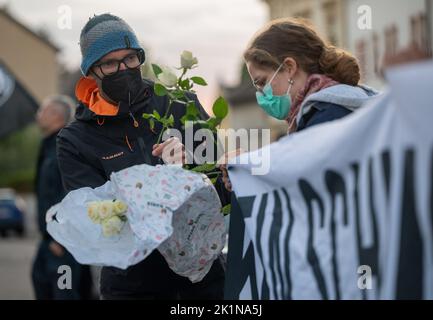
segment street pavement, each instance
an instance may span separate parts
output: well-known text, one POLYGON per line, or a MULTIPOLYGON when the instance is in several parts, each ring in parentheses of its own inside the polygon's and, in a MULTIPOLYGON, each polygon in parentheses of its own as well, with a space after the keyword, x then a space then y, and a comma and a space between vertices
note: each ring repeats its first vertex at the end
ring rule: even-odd
POLYGON ((7 238, 0 238, 0 300, 11 299, 34 299, 33 289, 31 283, 31 267, 33 259, 39 239, 36 222, 34 196, 30 194, 22 195, 26 202, 27 208, 25 214, 26 236, 21 238, 11 233, 7 238))
POLYGON ((21 239, 14 236, 7 239, 0 239, 0 300, 11 299, 34 299, 33 290, 31 284, 31 263, 36 250, 37 238, 27 238, 21 239))

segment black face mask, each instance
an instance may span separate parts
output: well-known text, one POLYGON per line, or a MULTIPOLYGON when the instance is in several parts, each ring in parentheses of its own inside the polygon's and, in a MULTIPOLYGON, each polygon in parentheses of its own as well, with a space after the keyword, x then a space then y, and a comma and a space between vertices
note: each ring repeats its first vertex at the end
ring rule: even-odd
POLYGON ((140 69, 136 68, 137 69, 126 69, 118 72, 112 75, 104 76, 101 82, 103 92, 112 100, 117 103, 121 102, 120 101, 128 103, 129 106, 140 100, 138 99, 143 95, 144 87, 144 83, 142 79, 140 69))

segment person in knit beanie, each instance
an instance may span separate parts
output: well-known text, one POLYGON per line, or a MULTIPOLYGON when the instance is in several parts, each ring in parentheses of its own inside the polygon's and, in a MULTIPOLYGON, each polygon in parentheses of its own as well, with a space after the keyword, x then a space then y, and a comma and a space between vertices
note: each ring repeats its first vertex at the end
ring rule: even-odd
MULTIPOLYGON (((164 148, 178 150, 183 153, 180 159, 185 155, 182 142, 169 139, 157 145, 159 135, 163 127, 157 122, 152 129, 142 115, 156 110, 159 114, 166 114, 169 107, 168 99, 154 94, 154 82, 142 78, 140 68, 145 60, 145 53, 131 27, 123 19, 108 13, 93 16, 84 26, 81 32, 79 43, 82 55, 81 68, 83 76, 77 83, 75 93, 79 103, 76 109, 75 120, 60 131, 57 137, 57 150, 59 167, 65 189, 69 191, 85 187, 97 188, 110 179, 111 173, 139 164, 155 165, 168 162, 163 155, 164 148), (173 148, 173 144, 181 146, 173 148)), ((222 257, 214 261, 211 269, 201 282, 193 283, 188 279, 174 273, 158 250, 154 250, 145 260, 125 270, 109 267, 102 267, 100 279, 100 294, 102 299, 223 299, 225 276, 222 257)), ((174 117, 174 129, 179 130, 185 138, 185 131, 180 120, 185 114, 185 106, 179 103, 173 103, 168 113, 174 117)), ((203 120, 209 118, 195 95, 191 92, 191 99, 194 99, 203 120)), ((223 205, 227 204, 227 197, 221 180, 216 187, 221 193, 220 197, 223 205)))
POLYGON ((116 16, 106 13, 92 17, 83 28, 80 35, 80 47, 82 56, 81 71, 84 76, 90 75, 96 82, 101 97, 111 104, 117 104, 121 101, 126 101, 131 105, 131 94, 133 99, 143 91, 143 83, 141 77, 140 66, 144 63, 145 57, 144 51, 131 27, 123 20, 116 16))
POLYGON ((97 61, 107 54, 116 50, 123 49, 128 49, 143 50, 132 28, 123 20, 116 16, 107 13, 92 17, 83 28, 80 35, 80 47, 82 56, 81 69, 83 75, 87 75, 91 66, 97 61))

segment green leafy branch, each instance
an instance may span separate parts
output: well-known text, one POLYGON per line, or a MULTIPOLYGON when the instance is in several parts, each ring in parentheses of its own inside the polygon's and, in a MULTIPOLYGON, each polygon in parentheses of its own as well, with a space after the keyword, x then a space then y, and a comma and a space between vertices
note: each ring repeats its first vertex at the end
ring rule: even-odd
MULTIPOLYGON (((147 119, 151 130, 154 130, 156 123, 160 123, 162 127, 157 140, 157 144, 160 143, 164 132, 175 125, 175 121, 173 116, 170 111, 173 104, 179 104, 185 106, 185 113, 180 120, 183 126, 191 125, 210 130, 215 134, 219 126, 223 120, 228 114, 228 105, 226 101, 223 97, 218 97, 214 102, 212 107, 213 115, 206 120, 202 119, 197 103, 192 97, 192 93, 195 93, 194 88, 196 85, 201 86, 207 86, 206 80, 199 76, 192 76, 190 77, 186 74, 191 70, 197 67, 198 61, 190 51, 185 51, 181 54, 180 61, 180 67, 176 69, 181 72, 179 77, 172 69, 166 67, 162 67, 156 64, 152 64, 152 68, 157 80, 154 85, 154 93, 158 96, 167 97, 169 102, 165 114, 161 115, 156 109, 151 113, 144 113, 143 118, 147 119)), ((215 163, 206 163, 190 168, 186 164, 185 168, 194 172, 206 174, 214 185, 218 177, 221 173, 218 169, 215 163)), ((222 209, 225 215, 229 210, 227 206, 222 209)))
POLYGON ((154 64, 152 64, 153 71, 158 80, 154 85, 154 91, 157 96, 167 96, 169 101, 169 105, 164 115, 160 115, 155 109, 152 113, 144 113, 143 117, 149 121, 150 128, 153 130, 157 121, 162 125, 162 129, 156 143, 160 143, 163 133, 168 129, 174 126, 174 120, 170 112, 172 105, 176 103, 184 105, 186 109, 185 115, 180 120, 183 125, 188 123, 216 132, 217 128, 228 114, 228 105, 225 99, 222 97, 217 98, 214 103, 212 108, 214 115, 205 120, 200 117, 200 112, 196 104, 196 101, 191 98, 195 85, 206 86, 207 82, 201 77, 197 76, 187 77, 188 71, 196 68, 198 62, 197 58, 193 57, 191 52, 184 51, 181 56, 181 67, 177 69, 181 71, 181 75, 177 76, 171 69, 154 64))

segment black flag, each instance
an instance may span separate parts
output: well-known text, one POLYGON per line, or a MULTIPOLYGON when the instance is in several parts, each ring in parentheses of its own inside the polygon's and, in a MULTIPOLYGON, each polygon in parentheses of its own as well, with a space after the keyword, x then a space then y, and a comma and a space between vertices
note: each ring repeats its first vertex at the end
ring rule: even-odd
POLYGON ((36 112, 38 108, 38 104, 34 98, 30 94, 17 80, 10 70, 6 66, 1 60, 0 63, 0 139, 10 133, 23 127, 34 120, 36 112))

